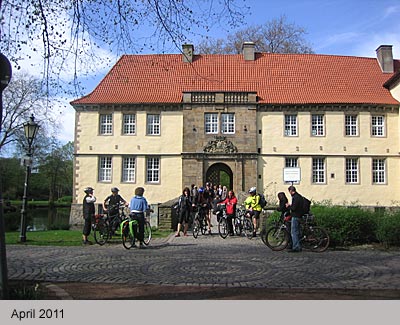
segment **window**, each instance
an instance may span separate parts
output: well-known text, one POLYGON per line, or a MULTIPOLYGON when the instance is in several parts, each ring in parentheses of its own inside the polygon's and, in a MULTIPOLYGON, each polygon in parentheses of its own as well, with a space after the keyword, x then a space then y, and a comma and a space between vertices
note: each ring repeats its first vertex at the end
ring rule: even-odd
POLYGON ((149 183, 159 183, 160 179, 160 158, 147 158, 147 169, 146 174, 147 174, 146 178, 146 182, 149 183))
POLYGON ((320 115, 312 115, 311 118, 311 126, 312 136, 324 136, 324 115, 320 115))
POLYGON ((386 166, 385 159, 373 159, 372 162, 372 180, 373 184, 385 184, 386 182, 386 171, 385 164, 386 166))
POLYGON ((122 163, 122 182, 134 183, 135 181, 135 171, 136 161, 135 157, 124 157, 122 163))
POLYGON ((123 134, 126 135, 134 135, 136 132, 136 115, 132 114, 124 114, 123 117, 123 134))
POLYGON ((205 116, 205 133, 208 134, 217 134, 218 132, 218 114, 216 113, 206 113, 205 116))
POLYGON ((384 116, 380 115, 381 116, 372 116, 371 119, 371 130, 372 136, 375 136, 380 137, 385 136, 385 131, 384 122, 385 124, 384 116))
POLYGON ((313 158, 312 163, 312 182, 318 184, 325 183, 325 159, 323 158, 313 158))
POLYGON ((289 168, 292 167, 298 167, 298 158, 294 158, 290 157, 291 158, 285 158, 285 167, 289 168))
POLYGON ((297 115, 285 115, 285 136, 297 136, 297 115))
POLYGON ((348 136, 358 136, 358 119, 357 115, 345 115, 345 135, 348 136))
POLYGON ((347 158, 345 164, 346 164, 345 169, 346 179, 346 183, 351 184, 357 184, 359 181, 358 159, 356 158, 347 158))
POLYGON ((221 115, 222 123, 221 128, 221 132, 227 134, 234 134, 235 132, 235 115, 231 113, 227 114, 223 114, 221 115))
POLYGON ((108 156, 104 156, 106 157, 100 157, 99 162, 99 176, 98 178, 100 182, 111 182, 112 170, 112 157, 108 156))
POLYGON ((160 135, 160 115, 158 114, 148 114, 147 117, 147 135, 160 135))
POLYGON ((112 114, 101 114, 100 117, 100 134, 103 135, 112 135, 112 114))

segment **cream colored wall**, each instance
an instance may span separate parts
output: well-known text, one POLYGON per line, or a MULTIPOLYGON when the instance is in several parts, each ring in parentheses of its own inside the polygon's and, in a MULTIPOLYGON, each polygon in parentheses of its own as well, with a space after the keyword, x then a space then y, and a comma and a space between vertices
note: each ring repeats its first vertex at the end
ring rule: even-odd
POLYGON ((258 140, 262 150, 259 163, 259 172, 262 176, 262 185, 266 190, 266 194, 276 197, 277 192, 282 191, 287 192, 288 184, 283 183, 283 169, 285 165, 285 157, 298 157, 298 162, 301 169, 301 182, 296 186, 299 192, 316 201, 322 201, 327 200, 337 204, 349 204, 350 202, 368 206, 373 205, 383 205, 388 206, 396 204, 395 200, 400 202, 399 191, 399 172, 400 168, 399 151, 398 113, 385 113, 386 119, 386 137, 376 138, 370 136, 370 124, 371 114, 367 112, 359 112, 359 137, 344 137, 344 112, 325 112, 325 137, 311 137, 311 112, 298 112, 298 119, 299 135, 295 137, 283 137, 284 123, 284 112, 259 113, 262 123, 262 133, 258 140), (381 158, 386 158, 387 184, 383 185, 372 184, 372 161, 374 157, 381 158), (359 158, 359 169, 360 177, 359 184, 345 184, 345 157, 354 157, 359 158), (324 157, 326 164, 326 184, 312 184, 312 157, 324 157))
POLYGON ((182 129, 183 125, 182 112, 161 112, 161 136, 146 136, 146 112, 136 112, 136 135, 130 136, 121 136, 122 120, 122 112, 113 112, 113 136, 102 136, 98 134, 99 117, 98 112, 76 112, 77 127, 76 142, 77 147, 76 158, 76 176, 75 197, 78 203, 82 202, 84 195, 83 189, 88 186, 95 188, 95 195, 99 204, 110 194, 111 187, 115 186, 120 189, 120 193, 126 200, 130 200, 136 187, 141 186, 145 188, 145 196, 149 203, 155 203, 164 202, 178 196, 181 192, 182 174, 181 154, 182 150, 182 129), (160 184, 145 184, 146 158, 152 155, 160 156, 160 184), (123 155, 136 155, 136 183, 121 183, 122 159, 123 155), (99 155, 112 155, 112 182, 98 182, 98 167, 99 155))

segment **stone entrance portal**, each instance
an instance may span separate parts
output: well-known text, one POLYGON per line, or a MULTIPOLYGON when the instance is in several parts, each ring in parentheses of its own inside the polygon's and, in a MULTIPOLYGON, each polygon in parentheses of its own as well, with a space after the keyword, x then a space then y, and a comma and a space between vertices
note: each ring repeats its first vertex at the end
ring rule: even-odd
POLYGON ((214 185, 220 185, 225 186, 229 189, 233 189, 233 173, 230 167, 227 165, 223 163, 215 163, 209 167, 206 173, 206 182, 210 182, 214 185))

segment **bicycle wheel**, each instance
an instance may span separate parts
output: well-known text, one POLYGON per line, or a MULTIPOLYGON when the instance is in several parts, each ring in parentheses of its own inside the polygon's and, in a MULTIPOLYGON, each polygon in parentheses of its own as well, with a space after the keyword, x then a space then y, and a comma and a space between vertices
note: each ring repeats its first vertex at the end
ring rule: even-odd
POLYGON ((239 218, 235 218, 234 221, 234 226, 235 232, 237 236, 241 236, 242 230, 242 228, 241 223, 239 218))
POLYGON ((98 222, 98 223, 94 228, 94 238, 96 243, 100 245, 103 245, 108 241, 109 237, 109 229, 108 224, 104 221, 102 220, 98 222))
POLYGON ((207 231, 207 223, 205 219, 205 218, 201 219, 200 220, 200 227, 202 235, 205 235, 207 231))
POLYGON ((271 227, 265 234, 264 240, 262 237, 262 240, 271 250, 276 251, 280 251, 284 249, 288 246, 290 240, 290 236, 286 229, 284 229, 280 227, 271 227))
POLYGON ((146 221, 145 220, 144 229, 144 243, 145 245, 149 245, 150 242, 152 237, 152 232, 150 222, 146 221))
POLYGON ((122 226, 122 243, 125 248, 128 249, 132 248, 135 244, 135 238, 130 228, 129 221, 125 221, 122 226))
POLYGON ((307 245, 309 249, 314 252, 325 252, 328 247, 330 242, 330 238, 329 235, 326 230, 320 227, 310 227, 308 232, 304 241, 307 245))
POLYGON ((245 218, 244 221, 243 230, 245 234, 245 236, 249 239, 251 239, 253 237, 253 233, 254 229, 252 221, 248 218, 245 218))
POLYGON ((197 238, 199 233, 200 229, 201 226, 199 221, 196 217, 193 223, 193 237, 196 238, 197 238))
POLYGON ((218 224, 218 231, 220 236, 224 239, 228 236, 228 230, 227 219, 225 218, 221 218, 218 224))

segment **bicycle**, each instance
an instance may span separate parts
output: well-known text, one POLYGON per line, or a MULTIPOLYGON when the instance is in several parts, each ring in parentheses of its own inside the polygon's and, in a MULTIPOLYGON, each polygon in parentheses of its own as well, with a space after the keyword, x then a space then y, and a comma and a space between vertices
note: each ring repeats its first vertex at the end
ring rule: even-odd
POLYGON ((112 237, 116 235, 120 235, 120 230, 121 230, 120 226, 121 222, 127 218, 125 214, 125 205, 118 205, 118 214, 112 215, 108 212, 104 214, 100 214, 95 216, 95 221, 92 227, 94 233, 94 237, 96 244, 103 245, 109 241, 112 237))
POLYGON ((197 238, 200 231, 202 235, 205 235, 207 231, 206 212, 207 214, 206 204, 202 204, 204 205, 197 205, 196 210, 197 210, 193 221, 193 226, 192 231, 194 239, 195 238, 197 238))
MULTIPOLYGON (((310 212, 302 216, 300 223, 300 240, 302 248, 316 252, 324 252, 329 247, 330 239, 328 232, 323 228, 315 225, 314 216, 310 212)), ((264 228, 261 234, 261 238, 264 244, 274 251, 282 251, 288 246, 291 241, 291 235, 289 234, 288 227, 285 222, 283 216, 274 222, 275 224, 266 232, 264 228)))
POLYGON ((236 235, 241 236, 242 232, 244 232, 245 236, 249 239, 253 238, 253 234, 254 228, 251 218, 249 218, 246 214, 246 209, 242 206, 241 206, 237 208, 236 213, 234 220, 234 228, 236 235))
POLYGON ((225 204, 220 204, 218 207, 217 213, 218 225, 218 231, 220 236, 224 239, 228 236, 228 231, 229 233, 228 227, 228 223, 227 219, 226 208, 225 204))
MULTIPOLYGON (((137 230, 138 226, 138 220, 134 218, 130 214, 129 218, 122 221, 121 226, 121 233, 122 243, 125 249, 129 249, 135 246, 137 230)), ((144 238, 143 242, 147 247, 151 240, 152 236, 152 232, 150 222, 145 217, 144 226, 144 238)))

